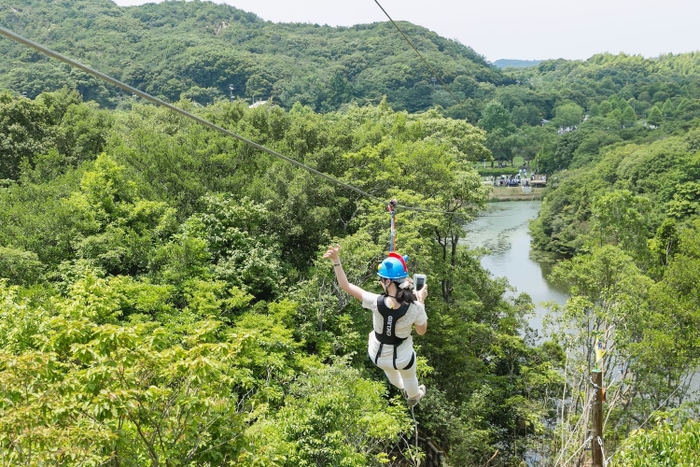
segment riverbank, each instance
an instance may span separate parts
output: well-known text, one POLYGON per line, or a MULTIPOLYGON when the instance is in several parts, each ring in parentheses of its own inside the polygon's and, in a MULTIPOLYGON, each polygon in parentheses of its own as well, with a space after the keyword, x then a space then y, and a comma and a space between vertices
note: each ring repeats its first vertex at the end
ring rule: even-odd
POLYGON ((541 200, 544 192, 544 188, 527 187, 525 188, 530 188, 529 192, 524 192, 522 187, 508 187, 494 186, 489 197, 489 201, 520 201, 541 200))

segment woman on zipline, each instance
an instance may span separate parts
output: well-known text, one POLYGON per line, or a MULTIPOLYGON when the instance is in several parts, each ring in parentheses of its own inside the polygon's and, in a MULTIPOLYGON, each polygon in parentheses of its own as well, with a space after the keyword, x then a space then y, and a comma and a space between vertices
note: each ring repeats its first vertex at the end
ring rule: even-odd
POLYGON ((373 311, 373 332, 369 333, 368 354, 375 365, 384 370, 389 381, 403 392, 411 407, 415 406, 425 394, 425 385, 419 385, 416 373, 416 359, 411 334, 414 324, 417 333, 422 336, 427 330, 427 316, 425 311, 424 302, 427 295, 427 284, 419 291, 413 291, 413 282, 409 276, 404 257, 392 252, 380 265, 377 273, 384 292, 380 295, 366 291, 348 281, 339 258, 340 245, 334 245, 322 256, 331 260, 336 277, 341 288, 350 295, 361 301, 363 308, 373 311))

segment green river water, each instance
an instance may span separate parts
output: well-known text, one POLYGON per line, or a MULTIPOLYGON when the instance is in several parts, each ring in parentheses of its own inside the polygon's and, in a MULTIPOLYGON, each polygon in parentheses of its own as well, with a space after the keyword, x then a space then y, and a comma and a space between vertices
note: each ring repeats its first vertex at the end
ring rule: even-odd
MULTIPOLYGON (((537 262, 530 257, 530 245, 531 239, 528 228, 528 221, 537 217, 541 203, 540 201, 511 201, 490 203, 488 211, 467 226, 468 233, 464 242, 473 248, 487 248, 489 253, 481 258, 481 265, 497 277, 505 277, 516 290, 516 294, 526 292, 536 304, 551 301, 564 304, 568 297, 565 291, 548 282, 547 275, 551 268, 549 264, 537 262)), ((540 305, 536 307, 535 314, 529 320, 531 327, 541 332, 544 307, 540 305)))

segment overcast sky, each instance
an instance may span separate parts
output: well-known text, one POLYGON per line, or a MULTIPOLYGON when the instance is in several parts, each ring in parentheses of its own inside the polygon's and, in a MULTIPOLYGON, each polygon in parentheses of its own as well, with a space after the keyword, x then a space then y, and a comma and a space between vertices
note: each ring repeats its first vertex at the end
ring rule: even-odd
MULTIPOLYGON (((652 58, 662 53, 682 53, 700 50, 700 0, 587 0, 575 2, 570 0, 431 0, 377 0, 393 19, 409 21, 429 29, 444 37, 457 40, 493 62, 499 59, 584 59, 601 52, 637 54, 652 58)), ((374 0, 219 0, 215 3, 226 3, 270 21, 314 23, 340 26, 387 21, 386 17, 374 0)), ((119 6, 136 5, 150 2, 141 0, 115 0, 119 6)))

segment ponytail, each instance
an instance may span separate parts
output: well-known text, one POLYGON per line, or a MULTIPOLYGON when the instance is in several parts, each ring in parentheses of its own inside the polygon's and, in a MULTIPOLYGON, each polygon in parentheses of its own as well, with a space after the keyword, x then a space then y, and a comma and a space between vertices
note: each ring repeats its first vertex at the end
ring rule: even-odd
POLYGON ((397 288, 396 300, 402 303, 406 303, 410 304, 417 300, 416 298, 412 290, 412 282, 410 288, 401 288, 400 286, 406 282, 399 282, 393 281, 397 288))

